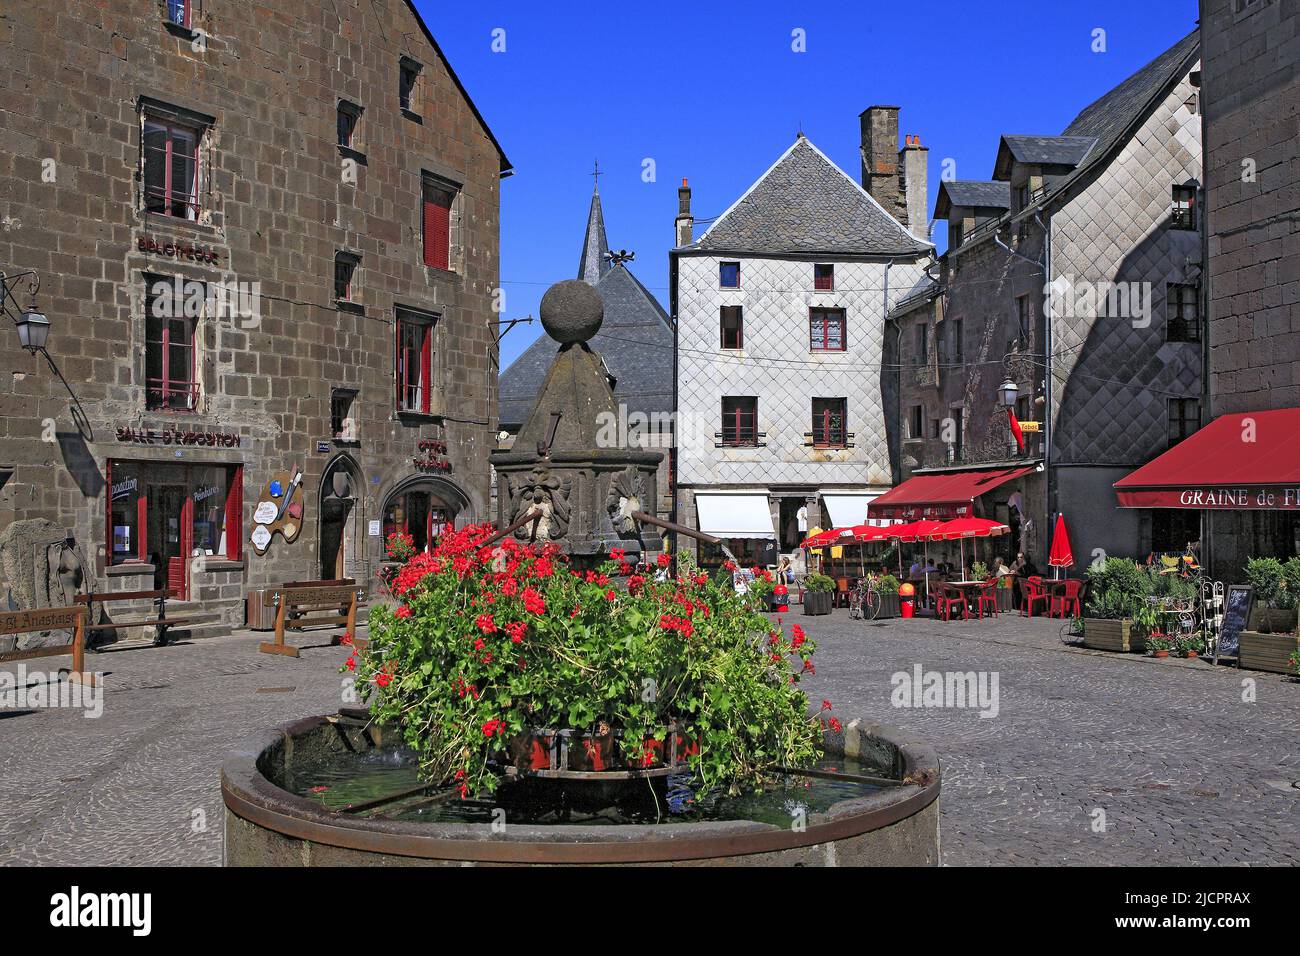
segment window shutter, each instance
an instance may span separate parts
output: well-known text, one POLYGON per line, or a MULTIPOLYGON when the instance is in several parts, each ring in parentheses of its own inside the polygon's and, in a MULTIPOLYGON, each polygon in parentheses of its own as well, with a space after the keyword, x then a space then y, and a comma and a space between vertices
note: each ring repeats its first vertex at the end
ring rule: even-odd
POLYGON ((239 560, 242 546, 242 518, 243 498, 242 494, 243 466, 239 465, 234 468, 230 486, 228 490, 226 506, 226 557, 230 560, 239 560))
POLYGON ((450 195, 442 190, 433 190, 434 198, 425 197, 423 205, 424 247, 424 264, 428 266, 445 270, 449 270, 450 226, 450 195))
POLYGON ((430 412, 431 404, 431 350, 432 330, 431 326, 424 326, 423 331, 423 338, 421 356, 421 411, 426 414, 430 412))
POLYGON ((395 408, 399 410, 403 408, 403 367, 402 344, 402 322, 400 316, 395 322, 395 364, 394 369, 395 391, 395 408))
POLYGON ((147 494, 137 494, 137 558, 144 563, 148 558, 147 547, 148 503, 147 494))

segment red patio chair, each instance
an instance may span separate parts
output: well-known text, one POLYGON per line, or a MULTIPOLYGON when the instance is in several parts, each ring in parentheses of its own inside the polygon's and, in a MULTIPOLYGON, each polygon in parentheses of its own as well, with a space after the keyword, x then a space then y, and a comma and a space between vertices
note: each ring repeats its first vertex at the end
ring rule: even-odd
POLYGON ((1053 590, 1049 615, 1054 617, 1058 616, 1064 618, 1069 611, 1070 616, 1081 616, 1081 598, 1082 580, 1068 579, 1059 583, 1053 590))
POLYGON ((952 587, 946 583, 940 583, 936 601, 936 615, 941 617, 946 621, 951 620, 953 610, 959 608, 963 619, 969 620, 969 610, 963 593, 958 589, 952 587))
POLYGON ((998 582, 996 577, 990 577, 984 584, 978 592, 977 617, 982 619, 986 605, 988 606, 991 617, 997 617, 997 595, 996 590, 998 582))
POLYGON ((1043 586, 1042 577, 1033 576, 1020 580, 1022 599, 1022 615, 1032 618, 1035 604, 1041 602, 1043 614, 1048 614, 1050 610, 1049 596, 1043 586))

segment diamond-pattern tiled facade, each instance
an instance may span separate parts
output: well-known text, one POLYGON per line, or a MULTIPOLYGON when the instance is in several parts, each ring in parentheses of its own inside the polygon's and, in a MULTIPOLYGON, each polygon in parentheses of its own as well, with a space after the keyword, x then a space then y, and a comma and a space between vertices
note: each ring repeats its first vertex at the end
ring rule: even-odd
MULTIPOLYGON (((798 484, 884 489, 892 484, 884 416, 895 411, 884 407, 881 364, 885 330, 886 265, 881 262, 835 262, 833 291, 814 291, 812 259, 738 258, 734 256, 684 255, 678 259, 678 484, 729 487, 798 484), (763 448, 715 448, 723 396, 755 396, 763 448), (847 425, 854 447, 840 450, 813 449, 804 437, 812 428, 811 407, 813 397, 847 399, 847 425), (809 346, 809 308, 844 308, 847 322, 846 352, 813 352, 809 346), (720 347, 719 308, 739 305, 743 310, 743 349, 725 351, 720 347), (740 261, 740 288, 719 289, 719 262, 740 261)), ((890 303, 900 298, 919 280, 920 266, 897 262, 888 271, 890 303)))
POLYGON ((1129 318, 1098 317, 1096 309, 1057 310, 1053 325, 1054 461, 1060 464, 1140 465, 1167 446, 1167 399, 1201 396, 1201 344, 1166 342, 1166 285, 1201 281, 1201 233, 1170 229, 1171 185, 1201 179, 1200 114, 1194 109, 1197 91, 1185 76, 1099 175, 1051 217, 1052 277, 1074 276, 1074 282, 1150 282, 1152 313, 1148 324, 1129 318))

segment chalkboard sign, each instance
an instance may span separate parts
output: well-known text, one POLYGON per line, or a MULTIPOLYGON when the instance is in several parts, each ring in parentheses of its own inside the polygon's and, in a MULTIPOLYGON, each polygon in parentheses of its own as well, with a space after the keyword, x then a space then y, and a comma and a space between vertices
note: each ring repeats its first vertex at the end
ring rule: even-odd
POLYGON ((1231 585, 1227 595, 1223 620, 1215 655, 1216 664, 1220 656, 1235 658, 1238 654, 1240 633, 1247 625, 1253 603, 1253 588, 1248 585, 1231 585))

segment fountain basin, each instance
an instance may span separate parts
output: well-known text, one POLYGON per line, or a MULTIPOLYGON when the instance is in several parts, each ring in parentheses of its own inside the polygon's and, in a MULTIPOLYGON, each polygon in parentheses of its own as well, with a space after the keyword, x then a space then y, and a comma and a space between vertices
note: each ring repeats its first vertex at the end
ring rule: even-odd
POLYGON ((825 752, 891 770, 891 775, 905 782, 834 803, 821 812, 809 813, 802 826, 780 826, 748 820, 704 820, 671 824, 555 825, 426 822, 369 818, 334 811, 278 785, 295 761, 312 759, 340 746, 340 732, 327 716, 297 721, 253 736, 224 764, 221 774, 225 816, 224 863, 231 866, 472 865, 865 865, 898 866, 939 865, 939 770, 937 755, 926 745, 908 740, 892 728, 852 721, 839 733, 826 731, 825 752))

